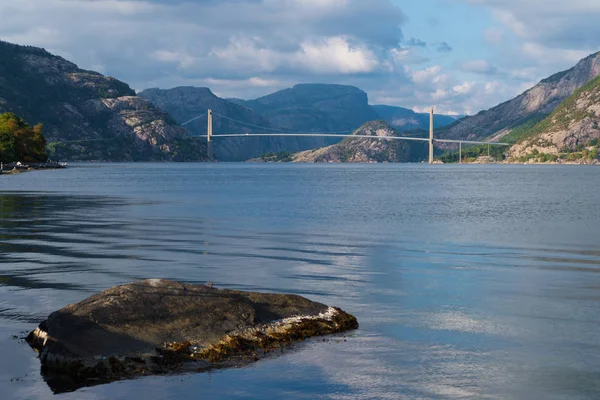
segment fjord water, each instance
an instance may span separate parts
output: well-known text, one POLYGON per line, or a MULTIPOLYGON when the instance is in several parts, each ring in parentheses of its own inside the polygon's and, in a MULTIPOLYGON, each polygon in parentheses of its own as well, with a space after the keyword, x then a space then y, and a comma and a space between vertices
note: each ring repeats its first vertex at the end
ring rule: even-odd
POLYGON ((214 282, 217 287, 300 294, 344 309, 358 316, 361 329, 328 342, 310 341, 297 350, 244 368, 185 376, 151 377, 99 386, 57 396, 66 399, 290 398, 375 399, 600 399, 600 172, 595 167, 531 166, 320 165, 207 164, 102 164, 0 177, 0 398, 5 399, 48 399, 54 397, 40 376, 38 359, 27 345, 11 336, 31 330, 51 312, 111 286, 147 278, 168 278, 195 283, 214 282))

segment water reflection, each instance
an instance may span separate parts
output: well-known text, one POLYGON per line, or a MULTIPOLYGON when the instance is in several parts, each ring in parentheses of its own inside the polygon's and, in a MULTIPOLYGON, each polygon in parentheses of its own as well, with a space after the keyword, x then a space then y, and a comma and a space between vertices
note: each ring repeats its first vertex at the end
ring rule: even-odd
MULTIPOLYGON (((63 396, 68 399, 136 398, 151 399, 194 397, 200 392, 208 398, 291 398, 558 399, 600 398, 600 295, 600 253, 597 247, 600 207, 599 176, 593 169, 479 168, 424 168, 412 166, 209 166, 152 164, 143 166, 102 166, 62 171, 49 185, 69 194, 0 194, 0 350, 6 359, 0 362, 0 391, 10 398, 51 398, 50 392, 39 378, 39 363, 29 349, 7 338, 32 327, 51 312, 109 286, 147 278, 167 278, 240 289, 296 293, 349 310, 358 316, 362 328, 339 343, 309 343, 299 352, 263 362, 246 369, 179 377, 157 377, 98 387, 63 396), (24 378, 22 383, 9 382, 12 377, 24 378)), ((23 190, 35 189, 39 175, 25 174, 12 187, 23 190)))

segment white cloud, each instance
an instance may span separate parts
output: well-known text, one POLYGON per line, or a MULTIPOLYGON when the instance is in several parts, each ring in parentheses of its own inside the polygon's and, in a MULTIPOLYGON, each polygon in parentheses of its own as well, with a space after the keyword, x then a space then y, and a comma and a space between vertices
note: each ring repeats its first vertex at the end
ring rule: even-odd
POLYGON ((557 51, 557 49, 549 47, 533 42, 524 42, 520 48, 521 54, 525 57, 534 60, 550 60, 564 64, 573 65, 590 54, 590 52, 586 50, 564 49, 557 51))
POLYGON ((434 46, 449 38, 428 38, 428 47, 417 46, 418 40, 406 40, 401 29, 406 17, 391 0, 84 0, 0 0, 0 15, 9 15, 0 26, 0 39, 44 47, 88 69, 95 69, 123 80, 138 88, 184 85, 210 86, 215 92, 227 97, 251 98, 299 83, 326 82, 356 85, 368 92, 373 103, 382 100, 393 104, 410 107, 428 107, 433 104, 443 110, 462 113, 466 110, 478 111, 508 99, 528 84, 568 67, 600 45, 600 1, 573 0, 569 2, 547 0, 542 7, 539 0, 444 0, 475 4, 492 10, 497 22, 481 33, 493 54, 484 51, 473 60, 456 59, 458 52, 448 53, 442 59, 434 46), (411 48, 402 48, 408 43, 416 44, 411 48))
POLYGON ((338 9, 346 7, 350 4, 348 0, 271 0, 273 3, 278 2, 282 2, 287 3, 297 8, 304 8, 312 10, 317 8, 320 12, 324 10, 338 9))
POLYGON ((151 58, 152 58, 158 61, 169 62, 173 62, 178 64, 180 68, 187 68, 193 66, 196 62, 195 58, 184 52, 179 52, 167 50, 157 50, 151 54, 151 58))
POLYGON ((219 65, 223 65, 227 68, 243 69, 247 71, 258 72, 272 72, 281 62, 283 55, 271 49, 267 48, 260 38, 256 37, 252 38, 246 37, 232 37, 227 46, 222 48, 213 48, 209 55, 217 61, 219 65))
POLYGON ((492 81, 485 84, 484 89, 486 94, 493 94, 498 92, 502 88, 502 84, 497 81, 492 81))
POLYGON ((453 92, 459 95, 462 95, 471 94, 475 88, 476 84, 475 82, 463 82, 462 84, 454 86, 453 88, 453 92))
MULTIPOLYGON (((548 63, 559 62, 569 57, 562 54, 574 51, 581 51, 588 54, 600 48, 600 26, 598 19, 600 12, 600 1, 590 0, 546 0, 542 2, 538 0, 456 0, 486 6, 491 9, 495 18, 520 39, 544 48, 554 49, 554 56, 544 61, 548 63)), ((501 39, 501 34, 493 28, 485 32, 485 38, 491 43, 499 43, 501 39)))
POLYGON ((295 61, 310 70, 321 73, 334 73, 347 74, 372 72, 379 64, 377 58, 373 52, 364 46, 352 46, 346 37, 330 37, 318 42, 305 42, 300 44, 301 50, 295 54, 295 61))
POLYGON ((431 93, 431 99, 437 102, 449 98, 450 94, 451 93, 446 90, 442 89, 437 89, 435 92, 431 93))
POLYGON ((412 48, 394 48, 389 51, 389 57, 392 64, 391 70, 393 70, 400 66, 415 64, 421 64, 430 60, 419 53, 418 49, 412 48))
POLYGON ((411 71, 410 68, 405 69, 409 72, 413 82, 419 84, 432 83, 439 79, 440 73, 442 69, 440 65, 429 67, 424 69, 415 71, 411 71))
POLYGON ((250 86, 257 87, 275 87, 280 84, 280 82, 276 80, 268 80, 257 77, 253 77, 249 79, 248 78, 248 83, 250 86))

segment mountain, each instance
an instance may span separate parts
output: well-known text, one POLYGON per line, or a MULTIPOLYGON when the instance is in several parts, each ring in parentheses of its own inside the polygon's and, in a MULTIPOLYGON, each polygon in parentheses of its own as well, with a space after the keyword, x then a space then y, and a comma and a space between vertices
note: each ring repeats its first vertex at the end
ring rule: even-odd
MULTIPOLYGON (((427 113, 417 113, 412 110, 406 108, 383 105, 374 105, 372 107, 379 116, 382 119, 395 128, 403 131, 420 129, 429 131, 430 121, 430 115, 427 113)), ((446 115, 434 114, 434 128, 437 129, 447 126, 455 122, 455 118, 446 115)))
POLYGON ((437 136, 441 138, 482 139, 492 136, 497 140, 511 132, 511 130, 525 124, 533 124, 543 119, 551 113, 567 98, 586 83, 600 74, 600 52, 591 55, 581 61, 574 67, 543 80, 532 88, 515 98, 486 111, 482 111, 475 116, 463 118, 463 123, 457 123, 450 127, 448 131, 442 132, 437 136))
POLYGON ((31 124, 41 122, 44 126, 44 133, 49 143, 50 158, 64 160, 146 161, 169 160, 201 160, 206 158, 206 146, 200 141, 187 139, 188 134, 186 130, 176 125, 170 116, 147 101, 136 96, 134 91, 125 83, 92 71, 82 70, 74 64, 43 49, 16 45, 0 41, 0 112, 14 112, 31 124))
MULTIPOLYGON (((140 96, 150 101, 173 116, 177 122, 182 123, 204 113, 210 108, 217 113, 236 120, 237 122, 222 118, 216 114, 213 119, 213 133, 271 133, 350 132, 368 121, 379 119, 378 115, 368 104, 367 94, 358 88, 350 86, 322 84, 302 84, 254 100, 222 99, 216 96, 206 88, 177 88, 169 90, 150 89, 140 92, 140 96)), ((225 138, 215 139, 214 150, 217 157, 224 161, 242 161, 265 153, 286 151, 293 152, 317 148, 339 142, 340 138, 315 137, 274 137, 252 138, 225 138)), ((206 134, 206 117, 186 125, 195 134, 206 134)))
POLYGON ((598 146, 600 139, 600 75, 579 89, 556 108, 552 114, 532 127, 521 132, 517 142, 510 150, 511 157, 516 160, 543 159, 543 161, 562 159, 570 161, 583 158, 594 160, 598 158, 598 146))
POLYGON ((428 150, 426 142, 420 143, 398 140, 393 140, 361 138, 352 138, 352 136, 401 136, 401 134, 384 121, 372 121, 366 123, 348 137, 343 139, 340 143, 314 150, 297 153, 291 156, 291 160, 295 162, 312 162, 316 163, 327 162, 366 163, 373 162, 415 162, 426 158, 428 150))
MULTIPOLYGON (((137 95, 152 103, 169 114, 180 124, 193 120, 185 126, 194 135, 207 135, 207 110, 211 109, 213 113, 213 134, 238 133, 252 133, 265 132, 259 128, 264 125, 268 131, 269 122, 250 108, 218 97, 207 88, 197 87, 178 87, 173 89, 163 90, 155 88, 142 91, 137 95), (195 120, 199 116, 203 117, 195 120), (225 116, 230 119, 220 117, 225 116)), ((281 146, 285 144, 281 138, 222 138, 214 141, 214 154, 217 159, 225 161, 244 161, 251 157, 273 149, 277 149, 277 141, 281 146)))
POLYGON ((368 105, 368 96, 364 91, 352 86, 325 84, 301 84, 254 100, 246 101, 245 105, 255 110, 269 120, 272 126, 282 130, 312 132, 352 131, 368 121, 379 119, 377 113, 368 105))

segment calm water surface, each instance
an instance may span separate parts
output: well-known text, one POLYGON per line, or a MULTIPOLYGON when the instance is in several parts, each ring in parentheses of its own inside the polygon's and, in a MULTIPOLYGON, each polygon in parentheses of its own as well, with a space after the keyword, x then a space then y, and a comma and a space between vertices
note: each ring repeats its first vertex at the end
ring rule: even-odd
POLYGON ((401 399, 600 399, 600 169, 587 167, 370 165, 132 164, 101 164, 0 177, 0 399, 177 399, 182 398, 401 399), (362 327, 340 342, 310 342, 297 351, 244 368, 204 374, 146 378, 83 389, 54 397, 40 376, 38 359, 30 348, 12 336, 31 330, 51 312, 108 287, 146 278, 169 278, 195 283, 215 282, 218 287, 300 294, 356 314, 362 327))

